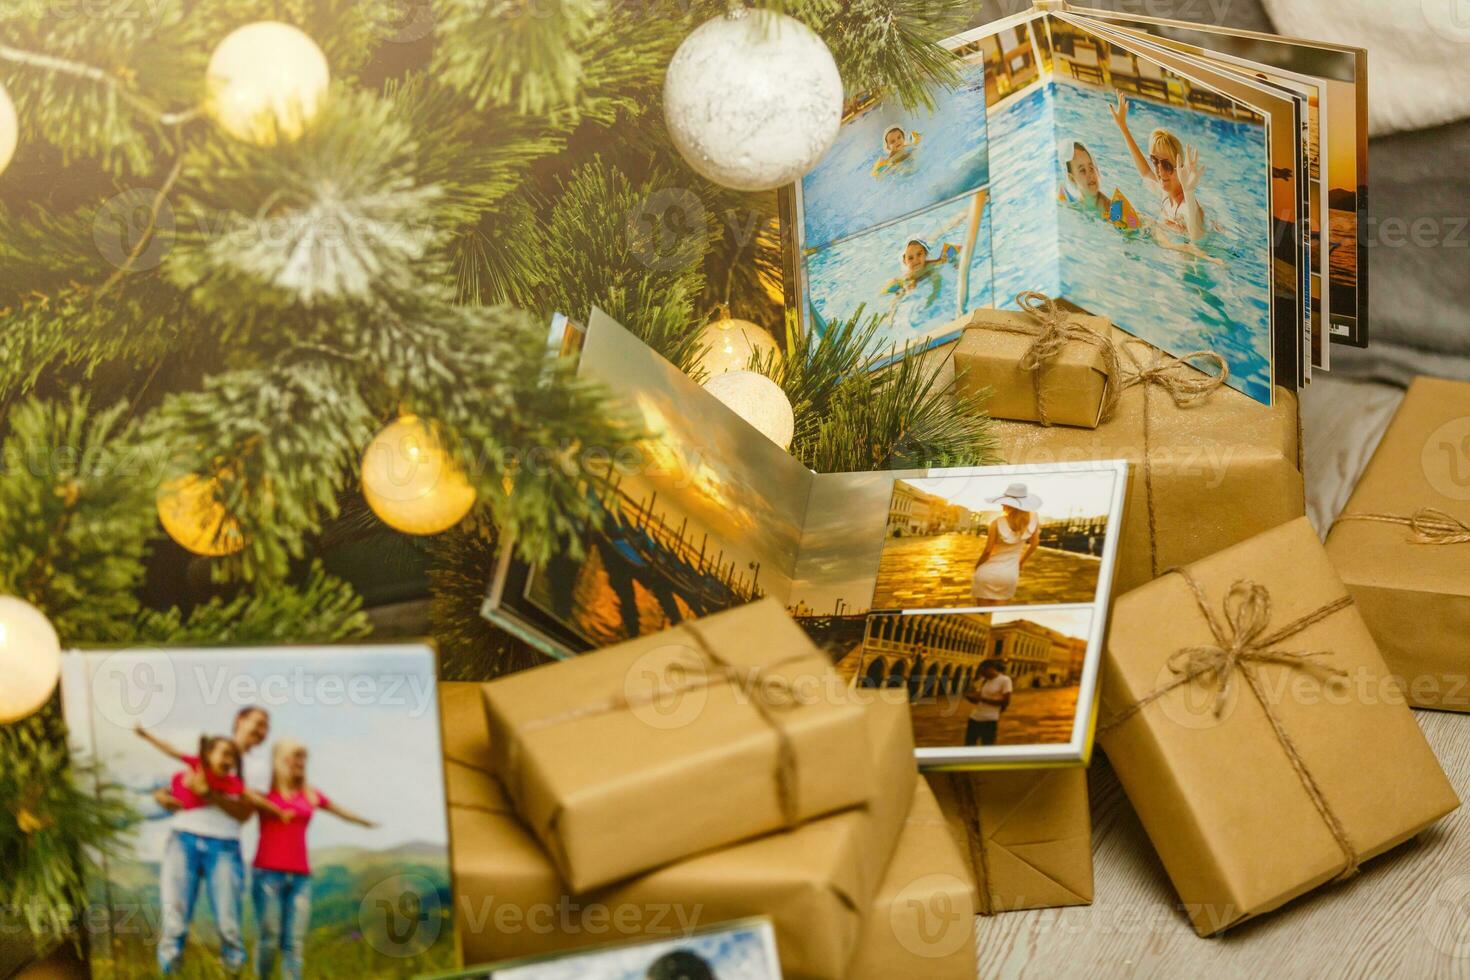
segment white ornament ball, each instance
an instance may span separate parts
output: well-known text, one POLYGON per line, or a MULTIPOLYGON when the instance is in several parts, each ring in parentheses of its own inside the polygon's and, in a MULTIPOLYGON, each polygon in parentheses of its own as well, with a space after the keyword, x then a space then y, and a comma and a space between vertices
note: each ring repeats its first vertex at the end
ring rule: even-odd
POLYGON ((798 20, 776 12, 740 10, 711 19, 692 32, 674 53, 665 78, 664 99, 666 125, 676 147, 692 168, 715 183, 743 191, 769 190, 792 183, 813 168, 835 141, 843 111, 843 85, 835 61, 822 39, 798 20))
POLYGON ((770 379, 756 372, 745 370, 737 370, 718 375, 707 381, 704 388, 743 419, 783 449, 789 449, 794 435, 794 414, 790 401, 781 387, 770 379))
POLYGON ((407 534, 430 535, 441 533, 459 523, 470 511, 476 501, 476 493, 464 474, 443 447, 433 424, 407 413, 379 432, 366 449, 362 462, 362 486, 365 499, 376 515, 392 528, 407 534))
POLYGON ((289 24, 266 21, 242 26, 224 38, 211 55, 206 75, 207 107, 210 116, 229 134, 243 141, 266 145, 297 139, 318 112, 327 95, 330 77, 327 61, 319 46, 307 35, 289 24))
POLYGON ((8 724, 26 718, 46 704, 58 683, 61 667, 59 638, 52 625, 42 612, 23 600, 9 596, 0 596, 0 724, 8 724))
POLYGON ((747 369, 754 354, 766 355, 773 353, 779 359, 780 347, 771 335, 755 324, 747 321, 724 316, 706 326, 700 334, 700 343, 704 349, 698 364, 712 377, 729 372, 747 369))
POLYGON ((13 158, 18 142, 19 135, 18 118, 14 104, 4 86, 0 83, 0 173, 4 172, 13 158))

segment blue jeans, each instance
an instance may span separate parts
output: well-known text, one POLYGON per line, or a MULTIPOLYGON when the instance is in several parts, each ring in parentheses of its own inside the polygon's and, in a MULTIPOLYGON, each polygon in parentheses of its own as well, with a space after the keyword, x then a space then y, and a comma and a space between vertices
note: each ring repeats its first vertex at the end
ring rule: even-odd
POLYGON ((247 956, 241 930, 241 911, 244 882, 244 871, 239 840, 205 837, 182 831, 173 831, 167 840, 160 869, 160 891, 162 922, 157 954, 160 971, 168 975, 177 969, 184 950, 201 884, 205 885, 221 939, 220 959, 227 972, 234 973, 243 967, 247 956))
POLYGON ((282 965, 281 980, 300 980, 306 935, 311 911, 311 875, 257 868, 253 869, 253 897, 259 932, 255 956, 258 975, 262 980, 270 980, 278 950, 282 965))

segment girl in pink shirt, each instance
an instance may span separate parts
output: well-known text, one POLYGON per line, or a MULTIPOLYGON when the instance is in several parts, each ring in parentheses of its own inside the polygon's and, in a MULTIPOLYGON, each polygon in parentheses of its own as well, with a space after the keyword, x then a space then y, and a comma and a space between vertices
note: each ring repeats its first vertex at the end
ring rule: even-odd
POLYGON ((321 810, 369 829, 376 824, 338 806, 319 790, 306 782, 307 749, 298 742, 283 738, 273 746, 271 787, 266 799, 291 817, 286 821, 268 813, 261 813, 258 850, 254 861, 252 890, 259 930, 255 960, 259 978, 270 980, 278 952, 282 963, 281 980, 301 980, 305 938, 310 916, 311 894, 307 831, 314 812, 321 810))

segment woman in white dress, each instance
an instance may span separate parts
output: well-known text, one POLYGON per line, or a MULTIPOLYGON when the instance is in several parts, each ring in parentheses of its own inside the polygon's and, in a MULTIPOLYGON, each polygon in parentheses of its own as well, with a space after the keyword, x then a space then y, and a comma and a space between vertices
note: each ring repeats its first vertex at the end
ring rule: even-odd
POLYGON ((1025 483, 1012 483, 1004 494, 987 500, 1002 504, 1003 514, 989 525, 986 544, 973 573, 972 594, 976 603, 995 604, 1008 602, 1015 597, 1024 565, 1039 546, 1040 535, 1039 512, 1043 501, 1037 496, 1030 493, 1025 483))

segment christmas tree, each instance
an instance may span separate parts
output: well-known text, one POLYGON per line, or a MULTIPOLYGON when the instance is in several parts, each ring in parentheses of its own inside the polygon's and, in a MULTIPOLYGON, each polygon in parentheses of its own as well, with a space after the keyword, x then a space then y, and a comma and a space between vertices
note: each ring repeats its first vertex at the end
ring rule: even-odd
MULTIPOLYGON (((545 348, 550 314, 584 317, 596 304, 697 377, 703 325, 717 304, 771 331, 786 351, 755 364, 788 391, 797 419, 792 452, 814 469, 835 470, 986 461, 986 422, 916 359, 871 375, 873 323, 860 317, 817 338, 800 333, 783 308, 775 194, 734 192, 703 180, 681 160, 666 134, 660 100, 666 67, 682 39, 722 6, 618 4, 600 0, 440 0, 406 7, 393 0, 193 0, 91 9, 19 3, 0 10, 0 111, 13 106, 15 152, 5 167, 7 111, 0 120, 0 591, 42 611, 66 647, 342 642, 374 629, 344 552, 390 533, 364 500, 363 457, 375 434, 401 416, 458 479, 469 514, 433 538, 392 537, 406 554, 427 550, 430 624, 446 660, 467 677, 530 663, 530 655, 478 617, 492 550, 508 533, 528 560, 578 547, 576 531, 597 519, 581 489, 583 455, 637 445, 639 428, 545 348), (300 103, 259 123, 245 93, 210 88, 211 57, 285 67, 301 84, 300 103), (282 22, 263 35, 220 49, 233 31, 258 22, 282 22)), ((55 701, 0 730, 0 901, 42 945, 74 928, 90 848, 105 848, 129 816, 120 796, 83 789, 55 701)), ((935 41, 965 24, 959 0, 779 0, 779 9, 816 29, 834 54, 847 90, 918 102, 953 70, 935 41)))

